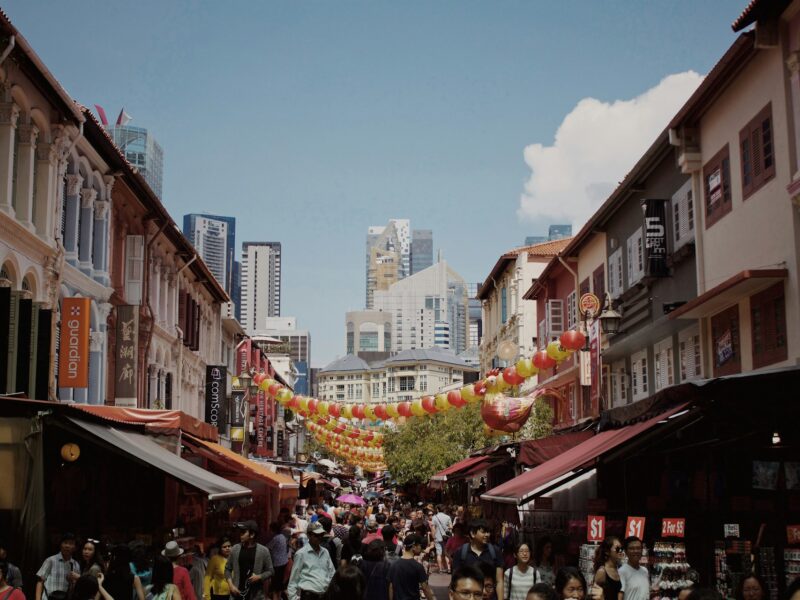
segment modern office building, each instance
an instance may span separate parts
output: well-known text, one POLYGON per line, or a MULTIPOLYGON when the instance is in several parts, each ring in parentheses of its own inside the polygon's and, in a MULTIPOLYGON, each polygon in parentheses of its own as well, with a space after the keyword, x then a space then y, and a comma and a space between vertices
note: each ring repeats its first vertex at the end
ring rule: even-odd
POLYGON ((207 214, 184 214, 183 227, 184 234, 197 249, 198 253, 231 297, 236 287, 235 270, 235 231, 236 221, 235 217, 230 217, 207 214))
POLYGON ((146 128, 120 124, 107 126, 107 131, 124 155, 128 162, 136 168, 159 198, 163 197, 162 192, 164 161, 164 155, 163 150, 154 137, 146 128))
POLYGON ((386 290, 392 284, 408 276, 411 272, 411 242, 410 221, 406 219, 391 219, 386 226, 371 226, 368 230, 366 244, 366 309, 372 309, 373 295, 376 290, 386 290))
POLYGON ((346 312, 346 352, 368 360, 379 357, 376 353, 384 353, 387 358, 392 349, 393 313, 379 310, 364 310, 346 312))
POLYGON ((566 224, 554 224, 549 226, 548 235, 546 236, 526 236, 524 245, 527 246, 566 238, 572 236, 572 225, 566 224))
POLYGON ((469 340, 468 349, 479 346, 483 335, 482 306, 481 300, 476 296, 481 285, 480 283, 467 283, 468 307, 468 312, 469 316, 468 323, 468 336, 469 340))
POLYGON ((281 242, 245 242, 242 246, 241 289, 241 301, 240 318, 245 331, 250 335, 266 329, 267 318, 280 316, 281 288, 281 242))
POLYGON ((392 350, 398 352, 405 350, 437 347, 449 349, 457 353, 466 349, 468 344, 467 307, 467 286, 463 279, 442 260, 427 269, 393 284, 386 290, 376 290, 374 296, 374 308, 391 314, 394 320, 392 350))
POLYGON ((432 230, 413 230, 411 244, 411 275, 415 274, 433 265, 433 234, 432 230))

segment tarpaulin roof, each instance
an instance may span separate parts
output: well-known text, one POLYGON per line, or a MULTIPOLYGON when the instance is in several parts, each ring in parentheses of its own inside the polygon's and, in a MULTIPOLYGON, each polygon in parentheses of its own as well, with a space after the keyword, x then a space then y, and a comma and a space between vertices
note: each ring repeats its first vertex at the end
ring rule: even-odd
POLYGON ((442 470, 431 477, 431 481, 438 481, 442 482, 447 481, 449 475, 451 476, 475 466, 480 463, 486 462, 491 460, 491 456, 482 456, 468 457, 442 470))
POLYGON ((595 435, 593 431, 589 430, 587 431, 579 431, 549 436, 541 439, 522 441, 520 445, 520 451, 516 462, 530 467, 535 467, 560 455, 595 435))
POLYGON ((209 500, 216 500, 251 496, 251 490, 245 487, 227 480, 203 469, 165 449, 147 435, 130 431, 123 431, 105 424, 90 422, 68 416, 69 421, 95 437, 120 450, 131 458, 152 466, 170 476, 206 493, 209 500))
POLYGON ((521 504, 527 501, 536 490, 573 470, 591 463, 603 454, 617 447, 653 427, 659 422, 684 409, 686 405, 682 404, 648 420, 618 429, 603 431, 561 454, 481 495, 481 500, 511 504, 521 504))
POLYGON ((218 441, 219 437, 216 428, 189 415, 178 410, 157 410, 97 405, 73 404, 66 406, 77 411, 90 414, 111 422, 143 425, 147 431, 151 431, 155 433, 165 433, 181 431, 202 439, 214 442, 218 441))
POLYGON ((288 498, 298 495, 299 484, 293 478, 270 470, 257 462, 250 460, 223 446, 191 436, 187 436, 184 441, 200 450, 204 450, 204 455, 225 465, 237 471, 243 471, 254 478, 262 481, 271 487, 279 489, 281 497, 288 498))

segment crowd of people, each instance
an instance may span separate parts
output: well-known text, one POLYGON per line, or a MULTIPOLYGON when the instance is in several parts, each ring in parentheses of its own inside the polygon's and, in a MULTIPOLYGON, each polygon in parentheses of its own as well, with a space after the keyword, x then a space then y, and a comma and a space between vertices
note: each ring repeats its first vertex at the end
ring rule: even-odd
MULTIPOLYGON (((482 519, 467 519, 463 507, 393 505, 389 499, 364 506, 337 506, 323 503, 295 515, 285 508, 264 533, 255 520, 237 522, 229 535, 224 535, 205 553, 197 543, 187 548, 171 539, 155 551, 140 541, 113 544, 90 538, 80 540, 72 533, 62 535, 58 552, 44 560, 35 576, 34 600, 268 600, 435 600, 428 576, 433 570, 451 575, 448 592, 450 600, 650 600, 653 596, 649 574, 641 562, 643 546, 641 539, 609 537, 597 547, 593 580, 589 585, 578 568, 558 565, 551 541, 543 537, 534 545, 524 541, 515 545, 513 553, 504 553, 491 541, 492 527, 482 519)), ((0 541, 0 600, 25 600, 22 574, 9 558, 7 546, 0 541)), ((769 600, 766 585, 755 573, 742 579, 735 600, 769 600)), ((679 600, 721 600, 716 592, 693 584, 680 592, 679 600)), ((787 589, 786 600, 800 600, 800 579, 787 589)))

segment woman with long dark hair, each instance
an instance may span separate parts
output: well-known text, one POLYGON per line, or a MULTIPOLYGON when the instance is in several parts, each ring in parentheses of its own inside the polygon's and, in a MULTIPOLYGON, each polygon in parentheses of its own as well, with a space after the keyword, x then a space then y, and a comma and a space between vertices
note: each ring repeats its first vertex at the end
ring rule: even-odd
POLYGON ((621 562, 623 549, 620 540, 613 535, 604 539, 597 548, 595 552, 594 563, 595 576, 594 577, 594 585, 599 586, 602 590, 604 600, 618 600, 622 585, 619 573, 617 569, 621 562))
POLYGON ((353 565, 348 565, 339 568, 334 575, 324 596, 325 600, 358 600, 364 598, 365 588, 365 577, 359 568, 353 565))
POLYGON ((173 579, 173 566, 171 561, 163 555, 157 555, 153 564, 152 579, 148 600, 181 600, 181 595, 176 585, 172 583, 173 579))
POLYGON ((387 577, 390 563, 386 559, 386 548, 383 540, 374 540, 368 544, 364 554, 364 560, 361 561, 358 566, 365 578, 365 600, 388 600, 389 596, 389 585, 387 577))
POLYGON ((138 600, 145 600, 144 590, 140 578, 132 573, 130 568, 131 554, 130 550, 127 545, 119 545, 112 548, 111 558, 104 582, 104 587, 115 600, 126 600, 134 598, 138 600))
POLYGON ((129 544, 129 548, 131 552, 130 568, 132 573, 140 578, 140 582, 145 589, 151 584, 152 574, 152 567, 148 550, 144 543, 140 541, 134 541, 129 544))
POLYGON ((341 557, 341 566, 345 566, 351 562, 354 556, 360 556, 362 552, 362 533, 361 528, 357 525, 354 524, 350 526, 347 538, 343 543, 341 557))
POLYGON ((555 579, 555 592, 560 600, 585 600, 587 593, 587 588, 586 581, 582 573, 576 567, 562 567, 557 573, 555 579))
POLYGON ((217 547, 219 551, 210 558, 207 567, 204 579, 204 585, 203 596, 204 600, 226 600, 230 595, 229 585, 225 576, 225 568, 232 551, 232 540, 227 536, 223 536, 218 542, 217 547))
POLYGON ((545 536, 536 541, 534 548, 533 566, 537 569, 538 581, 552 585, 554 585, 556 574, 555 558, 552 540, 549 537, 545 536))
POLYGON ((746 576, 742 577, 737 587, 735 595, 736 600, 764 600, 768 594, 767 587, 763 579, 755 573, 751 573, 746 576))
POLYGON ((87 539, 81 548, 81 552, 79 558, 79 562, 81 570, 81 574, 90 574, 96 577, 100 573, 104 573, 103 560, 100 542, 94 539, 87 539))

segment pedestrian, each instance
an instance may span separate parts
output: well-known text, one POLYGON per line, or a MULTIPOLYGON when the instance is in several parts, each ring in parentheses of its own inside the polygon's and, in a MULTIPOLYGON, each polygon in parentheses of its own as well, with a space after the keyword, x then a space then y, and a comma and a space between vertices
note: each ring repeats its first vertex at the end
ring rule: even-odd
POLYGON ((256 542, 259 529, 257 523, 252 520, 236 523, 236 527, 240 530, 240 543, 233 546, 230 556, 226 563, 225 572, 226 579, 232 596, 246 600, 263 600, 264 596, 263 583, 274 575, 274 569, 270 552, 266 547, 256 542))
POLYGON ((103 582, 104 576, 102 571, 99 576, 87 573, 79 577, 70 593, 69 600, 96 600, 100 597, 106 600, 115 600, 104 587, 103 582))
POLYGON ((134 575, 138 576, 142 585, 145 589, 152 584, 152 566, 150 552, 143 542, 136 540, 129 543, 129 548, 131 552, 131 558, 130 567, 131 571, 134 575))
POLYGON ((386 558, 387 551, 383 541, 379 540, 374 540, 367 547, 364 554, 364 559, 359 563, 358 567, 364 575, 366 583, 364 600, 389 600, 389 581, 388 576, 390 565, 386 558))
POLYGON ((324 530, 321 524, 315 523, 309 525, 307 532, 309 543, 295 553, 292 571, 287 588, 288 600, 321 600, 336 570, 327 549, 321 546, 324 536, 324 530))
POLYGON ((320 516, 318 522, 322 525, 324 532, 323 546, 327 549, 335 567, 340 564, 342 551, 342 541, 335 537, 332 533, 332 521, 330 517, 320 516))
POLYGON ((188 555, 191 560, 191 566, 189 569, 189 575, 196 598, 202 598, 205 577, 207 566, 207 560, 200 545, 196 544, 188 555))
POLYGON ((479 600, 483 599, 484 577, 482 571, 475 566, 471 565, 467 565, 459 568, 455 568, 451 579, 448 592, 449 596, 449 600, 479 600))
POLYGON ((421 589, 427 600, 434 600, 434 595, 428 583, 428 576, 425 569, 416 559, 422 552, 423 540, 415 534, 408 534, 403 541, 404 548, 402 556, 389 567, 388 576, 390 587, 390 597, 394 600, 419 600, 421 589))
POLYGON ((463 523, 455 522, 452 529, 453 533, 452 537, 445 543, 444 550, 450 560, 451 568, 453 563, 453 558, 455 554, 463 545, 469 541, 466 531, 466 527, 463 523))
POLYGON ((214 554, 209 560, 204 579, 203 594, 203 600, 227 600, 230 595, 230 590, 225 575, 225 567, 232 550, 232 543, 230 537, 224 536, 218 542, 218 553, 214 554))
POLYGON ((558 600, 558 597, 552 585, 544 583, 538 583, 531 587, 526 596, 525 600, 558 600))
POLYGON ((372 541, 376 539, 382 539, 380 532, 378 531, 379 527, 378 522, 374 518, 370 518, 366 524, 366 535, 363 537, 362 542, 364 545, 368 545, 372 541))
POLYGON ((528 592, 539 580, 536 568, 532 566, 531 561, 532 557, 530 547, 525 541, 516 546, 514 554, 517 563, 512 567, 506 570, 504 574, 504 582, 505 598, 500 600, 526 600, 528 592))
POLYGON ((37 579, 35 591, 35 600, 66 600, 69 592, 80 576, 80 568, 78 563, 73 557, 76 545, 76 536, 71 533, 65 533, 60 538, 60 552, 45 559, 37 574, 37 579))
POLYGON ((103 586, 114 599, 126 599, 134 598, 137 600, 145 600, 145 593, 140 578, 132 573, 130 569, 131 552, 127 545, 119 545, 112 548, 111 557, 103 586))
POLYGON ((102 564, 102 554, 100 550, 100 541, 89 538, 83 544, 81 548, 81 553, 79 558, 79 562, 82 575, 86 574, 90 574, 96 577, 100 573, 104 571, 102 564))
POLYGON ((562 567, 556 574, 555 583, 555 590, 559 600, 584 600, 587 593, 587 587, 585 579, 582 573, 576 567, 562 567))
POLYGON ((348 565, 339 568, 334 575, 323 597, 326 600, 359 600, 365 597, 365 578, 359 568, 352 565, 348 565))
POLYGON ((765 583, 761 577, 754 573, 749 573, 740 580, 736 590, 735 596, 736 600, 764 600, 767 588, 765 583))
POLYGON ((622 554, 622 545, 618 538, 612 536, 608 536, 602 541, 595 551, 594 566, 595 573, 594 578, 594 585, 599 586, 602 590, 604 600, 618 600, 622 585, 618 569, 621 562, 622 554))
POLYGON ((535 543, 533 564, 542 583, 546 583, 552 586, 555 582, 556 570, 553 542, 549 537, 544 536, 535 543))
MULTIPOLYGON (((637 536, 632 536, 625 539, 623 543, 628 562, 619 567, 618 571, 621 584, 621 593, 624 600, 650 600, 650 582, 648 570, 640 564, 643 551, 642 541, 637 536)), ((763 600, 763 596, 758 598, 749 598, 746 600, 763 600)))
POLYGON ((180 592, 177 586, 173 583, 174 577, 174 567, 172 561, 165 556, 160 555, 155 558, 152 570, 152 582, 148 593, 147 600, 182 600, 180 592))
POLYGON ((402 543, 398 543, 396 533, 394 529, 391 525, 387 525, 382 528, 381 533, 385 551, 385 558, 391 563, 398 559, 402 553, 402 543))
POLYGON ((485 562, 480 562, 475 564, 481 571, 484 577, 482 600, 497 600, 495 593, 497 581, 496 576, 497 578, 496 570, 493 565, 485 562))
POLYGON ((448 557, 444 550, 446 543, 453 534, 452 527, 452 521, 449 515, 445 513, 443 504, 438 504, 436 513, 432 518, 433 531, 437 565, 440 573, 450 573, 450 562, 448 557))
POLYGON ((354 562, 358 562, 361 558, 362 553, 361 530, 359 526, 354 524, 350 528, 347 538, 343 544, 340 565, 344 565, 354 562))
POLYGON ((0 562, 4 562, 7 566, 6 579, 8 585, 15 588, 20 588, 23 586, 23 582, 21 572, 18 567, 9 562, 8 559, 7 545, 4 540, 0 540, 0 562))
POLYGON ((8 579, 8 574, 10 570, 9 563, 0 560, 0 600, 25 600, 25 595, 19 587, 11 585, 8 579))
POLYGON ((178 564, 178 560, 184 554, 184 550, 176 541, 172 540, 167 542, 161 554, 170 560, 173 565, 173 582, 177 587, 183 600, 197 600, 188 570, 184 567, 178 564))
POLYGON ((503 583, 503 565, 501 552, 490 542, 491 532, 488 523, 482 519, 477 519, 470 522, 469 529, 469 542, 464 544, 453 556, 453 570, 465 565, 469 565, 480 562, 485 562, 496 567, 496 598, 505 599, 503 583))
POLYGON ((287 538, 281 533, 279 523, 273 522, 269 525, 271 536, 266 545, 267 549, 269 550, 273 565, 274 573, 270 581, 269 591, 270 595, 273 600, 280 600, 282 593, 285 589, 286 573, 286 569, 289 559, 289 546, 287 538))

